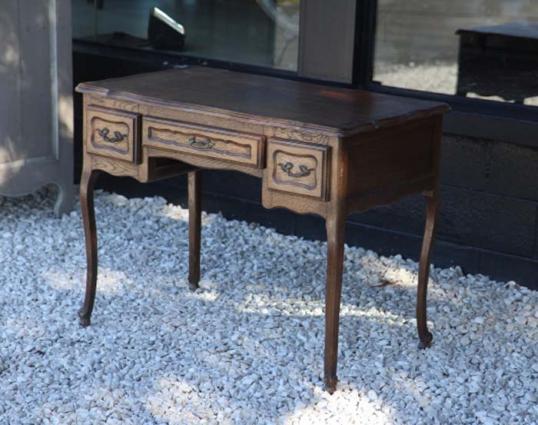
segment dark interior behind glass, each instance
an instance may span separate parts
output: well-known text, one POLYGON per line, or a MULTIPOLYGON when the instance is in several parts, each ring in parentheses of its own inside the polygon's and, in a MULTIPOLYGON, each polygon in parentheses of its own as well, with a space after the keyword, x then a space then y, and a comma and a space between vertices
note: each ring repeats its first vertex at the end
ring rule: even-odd
POLYGON ((174 53, 202 58, 221 60, 293 71, 297 70, 299 29, 299 8, 300 0, 73 0, 73 38, 78 39, 89 40, 108 45, 139 49, 155 49, 148 41, 148 26, 150 13, 155 6, 185 28, 185 45, 183 49, 167 50, 167 53, 174 53))

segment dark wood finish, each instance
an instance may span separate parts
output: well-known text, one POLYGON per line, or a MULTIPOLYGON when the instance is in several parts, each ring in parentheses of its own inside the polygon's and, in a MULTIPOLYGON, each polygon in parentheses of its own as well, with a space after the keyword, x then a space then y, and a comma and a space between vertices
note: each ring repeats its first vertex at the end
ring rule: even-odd
POLYGON ((188 173, 188 197, 189 219, 189 273, 188 280, 191 289, 195 290, 199 286, 200 274, 200 259, 201 237, 201 175, 200 171, 192 171, 188 173))
POLYGON ((268 189, 300 194, 326 200, 328 195, 329 157, 330 147, 325 146, 286 141, 270 138, 267 149, 267 171, 264 181, 268 189))
MULTIPOLYGON (((416 309, 417 327, 419 338, 419 348, 423 349, 430 346, 433 337, 427 326, 427 288, 429 279, 430 263, 430 258, 436 226, 439 202, 439 172, 434 173, 432 189, 423 193, 426 199, 426 219, 419 264, 419 268, 416 309)), ((442 122, 440 118, 433 122, 432 133, 432 148, 431 152, 432 168, 439 171, 441 155, 442 129, 442 122)))
POLYGON ((162 157, 164 154, 166 158, 176 159, 184 162, 184 165, 187 164, 201 168, 227 170, 232 170, 237 171, 257 177, 261 177, 263 171, 259 169, 248 166, 244 166, 240 164, 227 161, 218 160, 206 157, 185 153, 181 153, 170 150, 165 151, 161 149, 150 147, 145 147, 144 150, 148 156, 149 161, 150 160, 155 157, 162 157))
MULTIPOLYGON (((89 276, 81 323, 88 324, 93 304, 97 263, 95 225, 93 214, 91 174, 98 169, 116 175, 128 175, 143 182, 189 171, 189 285, 196 289, 200 278, 200 168, 231 169, 262 178, 262 203, 267 208, 283 207, 298 213, 313 213, 325 218, 327 229, 327 268, 325 326, 325 386, 331 393, 336 389, 339 316, 344 255, 345 224, 348 214, 393 201, 410 193, 424 192, 428 200, 428 211, 420 265, 417 305, 417 322, 421 346, 428 346, 432 340, 426 325, 426 298, 429 264, 438 200, 438 184, 442 115, 447 109, 446 105, 350 90, 202 68, 183 69, 79 85, 78 90, 84 94, 85 115, 96 107, 120 110, 140 117, 143 124, 140 164, 117 158, 110 158, 87 150, 94 130, 87 124, 85 130, 84 169, 81 188, 83 215, 85 222, 89 276)), ((137 137, 132 137, 133 146, 139 143, 137 137)))
POLYGON ((338 205, 335 212, 326 219, 327 243, 327 269, 325 303, 325 345, 324 368, 324 379, 326 390, 332 393, 336 390, 337 380, 337 367, 340 306, 342 286, 344 255, 345 227, 346 216, 344 205, 338 205))
POLYGON ((140 143, 138 130, 140 123, 138 114, 99 107, 91 105, 87 109, 86 117, 88 121, 89 138, 86 150, 90 153, 133 162, 139 162, 140 143))
POLYGON ((239 163, 245 165, 260 168, 262 163, 264 148, 263 144, 265 137, 203 126, 196 126, 172 121, 153 118, 146 118, 143 125, 144 145, 193 155, 239 163))
MULTIPOLYGON (((94 83, 83 83, 78 86, 79 92, 126 101, 149 103, 163 107, 177 108, 205 115, 218 114, 231 120, 244 118, 259 125, 278 127, 280 123, 285 131, 295 130, 300 133, 302 126, 317 133, 314 137, 321 137, 323 133, 348 136, 354 133, 372 130, 445 112, 447 107, 440 103, 401 98, 358 90, 346 89, 210 68, 193 67, 183 70, 170 70, 105 80, 94 83)), ((225 123, 216 127, 228 128, 225 123)), ((221 122, 216 118, 213 122, 221 122)))
POLYGON ((351 164, 348 181, 348 194, 353 197, 363 197, 370 193, 381 190, 386 192, 389 187, 411 182, 415 179, 432 177, 434 168, 434 146, 437 142, 433 140, 432 135, 434 131, 435 120, 418 120, 391 128, 384 129, 355 137, 348 142, 348 150, 351 164))
POLYGON ((427 210, 426 221, 422 246, 420 258, 416 310, 417 324, 417 328, 419 336, 419 348, 425 348, 429 347, 433 338, 427 327, 427 288, 429 277, 430 257, 435 228, 438 205, 438 194, 436 189, 433 194, 426 194, 427 210))
POLYGON ((80 323, 84 326, 90 325, 91 315, 95 301, 98 265, 97 240, 96 226, 93 194, 95 181, 100 171, 85 168, 83 171, 80 184, 80 201, 84 228, 87 263, 86 286, 85 296, 83 305, 79 312, 80 323))

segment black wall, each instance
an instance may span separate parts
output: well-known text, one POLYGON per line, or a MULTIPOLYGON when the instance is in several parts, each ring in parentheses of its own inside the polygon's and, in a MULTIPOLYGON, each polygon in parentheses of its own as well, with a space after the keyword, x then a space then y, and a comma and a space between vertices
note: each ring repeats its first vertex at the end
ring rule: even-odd
MULTIPOLYGON (((476 128, 453 125, 454 120, 449 117, 443 146, 442 167, 442 205, 433 262, 437 266, 460 265, 466 273, 482 273, 499 280, 513 280, 538 290, 538 144, 519 143, 520 134, 512 140, 521 130, 521 126, 511 129, 511 120, 506 120, 493 137, 475 138, 476 128)), ((260 181, 252 177, 231 172, 206 171, 203 176, 205 182, 204 199, 204 211, 221 211, 226 217, 258 222, 287 234, 293 234, 313 239, 325 239, 324 225, 321 219, 311 216, 299 216, 283 210, 266 210, 261 207, 260 181)), ((359 245, 385 255, 400 254, 417 260, 419 252, 424 219, 424 203, 420 196, 413 196, 395 204, 350 217, 347 232, 347 242, 352 245, 359 245)), ((101 53, 97 55, 83 46, 75 44, 74 65, 75 83, 83 81, 161 69, 170 64, 129 58, 129 54, 108 56, 101 53)), ((162 195, 170 201, 185 204, 186 186, 184 177, 147 185, 138 184, 135 180, 106 177, 100 180, 100 187, 130 196, 162 195)), ((76 176, 80 175, 81 112, 80 97, 76 95, 76 176)), ((538 125, 525 126, 526 132, 534 132, 538 143, 538 125)), ((535 135, 525 134, 525 139, 533 139, 535 135)))

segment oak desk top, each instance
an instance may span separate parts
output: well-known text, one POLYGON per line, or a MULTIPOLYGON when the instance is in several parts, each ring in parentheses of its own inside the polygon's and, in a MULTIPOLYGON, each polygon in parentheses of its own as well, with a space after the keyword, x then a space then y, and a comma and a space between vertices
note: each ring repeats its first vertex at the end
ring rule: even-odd
POLYGON ((440 103, 393 96, 353 89, 339 88, 310 83, 202 67, 192 67, 184 69, 176 69, 79 84, 77 92, 100 95, 113 99, 160 104, 164 106, 177 107, 209 112, 222 113, 228 116, 233 112, 238 116, 281 125, 292 125, 298 127, 306 127, 336 135, 346 136, 404 122, 409 119, 429 116, 448 111, 447 105, 440 103))

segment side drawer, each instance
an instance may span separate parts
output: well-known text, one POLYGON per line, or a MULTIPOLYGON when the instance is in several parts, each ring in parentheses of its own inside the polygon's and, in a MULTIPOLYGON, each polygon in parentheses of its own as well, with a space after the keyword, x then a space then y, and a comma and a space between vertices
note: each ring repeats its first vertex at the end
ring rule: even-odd
POLYGON ((253 134, 244 133, 228 130, 154 118, 143 118, 143 145, 175 151, 229 162, 233 162, 257 168, 263 167, 264 142, 266 137, 253 134))
POLYGON ((138 114, 124 111, 89 105, 86 110, 87 135, 86 142, 86 148, 87 152, 113 158, 128 161, 134 163, 139 163, 139 132, 140 118, 138 114))
POLYGON ((309 196, 324 200, 328 200, 329 159, 330 147, 319 145, 285 141, 276 139, 269 139, 267 150, 267 168, 265 176, 266 184, 269 189, 309 196))

